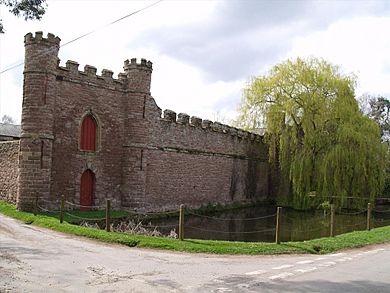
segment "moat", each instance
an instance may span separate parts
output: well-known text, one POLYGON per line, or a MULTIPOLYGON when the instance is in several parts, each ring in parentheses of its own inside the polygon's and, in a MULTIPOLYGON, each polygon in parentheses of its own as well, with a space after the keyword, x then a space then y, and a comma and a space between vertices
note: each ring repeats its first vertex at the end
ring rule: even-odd
MULTIPOLYGON (((220 240, 236 241, 273 242, 275 238, 276 207, 252 207, 250 208, 237 209, 206 215, 201 215, 194 213, 185 216, 185 238, 197 239, 220 240)), ((281 237, 281 241, 297 241, 306 240, 324 237, 328 237, 330 232, 330 215, 322 210, 310 211, 298 211, 291 209, 284 208, 282 214, 281 237)), ((367 214, 365 210, 360 211, 340 211, 335 214, 335 235, 341 234, 353 231, 366 229, 367 214)), ((390 206, 376 207, 372 214, 372 228, 385 226, 390 224, 390 206)), ((171 218, 160 220, 152 220, 150 224, 165 234, 169 234, 169 231, 174 228, 178 231, 177 224, 179 218, 171 218)))

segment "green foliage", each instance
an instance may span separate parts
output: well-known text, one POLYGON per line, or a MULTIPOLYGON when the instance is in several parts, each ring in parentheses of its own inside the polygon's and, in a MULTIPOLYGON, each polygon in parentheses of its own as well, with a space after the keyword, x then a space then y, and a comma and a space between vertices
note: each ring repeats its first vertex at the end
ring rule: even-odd
POLYGON ((331 205, 329 201, 325 201, 321 203, 318 207, 318 209, 329 210, 331 209, 331 205))
MULTIPOLYGON (((45 4, 46 0, 0 0, 0 5, 4 4, 7 8, 8 7, 10 12, 16 16, 23 16, 25 20, 31 20, 35 19, 40 20, 44 14, 46 6, 45 4)), ((3 25, 0 19, 0 33, 4 33, 3 29, 3 25)))
POLYGON ((299 58, 293 61, 289 60, 272 68, 267 76, 254 77, 245 89, 245 95, 240 107, 239 124, 252 131, 260 127, 267 127, 265 138, 269 145, 269 158, 271 163, 280 170, 280 174, 291 187, 293 208, 302 209, 317 207, 323 200, 329 200, 340 206, 345 206, 347 196, 354 196, 353 207, 358 208, 364 206, 382 192, 384 184, 386 147, 381 144, 379 127, 361 113, 354 95, 355 77, 342 75, 338 67, 332 65, 321 59, 311 59, 305 60, 299 58))

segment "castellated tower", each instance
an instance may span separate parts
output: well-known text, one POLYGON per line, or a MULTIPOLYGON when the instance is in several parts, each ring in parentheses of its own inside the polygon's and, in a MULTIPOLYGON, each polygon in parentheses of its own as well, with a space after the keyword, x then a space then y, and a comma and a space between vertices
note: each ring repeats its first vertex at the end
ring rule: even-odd
POLYGON ((126 114, 124 118, 125 130, 125 142, 124 157, 127 164, 124 164, 123 172, 122 195, 122 206, 129 206, 131 199, 143 198, 145 196, 146 178, 145 169, 147 158, 145 147, 147 145, 151 135, 150 130, 148 110, 150 103, 155 103, 150 93, 151 78, 152 70, 152 62, 142 59, 139 64, 135 58, 125 61, 124 68, 127 80, 126 88, 127 90, 126 98, 124 102, 126 114))
POLYGON ((140 94, 150 94, 151 77, 152 69, 152 62, 145 60, 147 59, 142 59, 140 64, 137 63, 136 58, 131 59, 131 61, 126 60, 124 65, 124 69, 127 76, 128 83, 128 87, 131 91, 136 92, 140 94))
POLYGON ((37 32, 34 37, 30 32, 24 38, 25 48, 24 85, 23 92, 22 129, 22 134, 20 142, 19 167, 19 172, 17 202, 18 209, 25 210, 31 210, 33 205, 33 201, 36 196, 49 199, 50 193, 50 181, 52 160, 53 130, 55 99, 56 90, 54 86, 54 82, 56 77, 55 73, 58 63, 58 54, 60 39, 49 33, 45 39, 41 32, 37 32))
POLYGON ((150 91, 152 68, 152 62, 141 59, 140 65, 134 57, 130 62, 127 59, 124 64, 124 69, 127 79, 127 112, 128 114, 126 118, 125 127, 129 132, 127 136, 130 137, 133 143, 139 143, 146 142, 147 138, 144 126, 145 127, 147 122, 145 113, 147 104, 150 97, 150 91))

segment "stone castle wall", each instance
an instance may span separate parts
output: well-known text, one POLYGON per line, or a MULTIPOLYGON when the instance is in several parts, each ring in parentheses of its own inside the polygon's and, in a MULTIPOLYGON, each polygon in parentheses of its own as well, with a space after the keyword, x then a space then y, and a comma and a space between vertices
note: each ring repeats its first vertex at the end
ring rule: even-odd
POLYGON ((113 78, 113 72, 104 68, 99 76, 95 67, 87 65, 81 71, 76 61, 67 61, 63 67, 59 65, 58 55, 59 39, 50 34, 44 39, 41 33, 27 34, 25 38, 26 56, 24 75, 24 100, 23 104, 21 150, 19 157, 21 164, 18 192, 18 208, 29 209, 36 194, 52 203, 62 195, 69 201, 78 204, 80 197, 80 177, 87 168, 95 174, 94 205, 102 206, 107 198, 112 199, 114 207, 154 210, 176 209, 181 203, 195 208, 210 203, 229 203, 235 201, 252 201, 265 198, 268 194, 268 166, 266 158, 267 150, 260 136, 224 125, 167 110, 163 114, 150 93, 152 63, 143 59, 138 63, 135 58, 124 62, 124 73, 119 73, 117 79, 113 78), (97 139, 96 152, 80 150, 80 131, 83 118, 91 114, 97 122, 97 139))
POLYGON ((144 145, 127 144, 126 148, 137 150, 143 162, 138 171, 145 173, 145 197, 134 198, 153 207, 163 206, 176 209, 178 204, 182 203, 192 207, 197 207, 210 203, 221 203, 225 204, 237 201, 252 201, 264 199, 268 196, 268 176, 267 149, 260 136, 231 127, 195 117, 191 117, 182 113, 178 115, 172 111, 166 110, 161 118, 161 111, 155 104, 153 99, 146 107, 146 117, 149 122, 148 144, 144 145))
POLYGON ((4 142, 0 142, 0 199, 4 200, 8 202, 15 203, 17 195, 17 188, 18 166, 19 141, 8 141, 4 142))

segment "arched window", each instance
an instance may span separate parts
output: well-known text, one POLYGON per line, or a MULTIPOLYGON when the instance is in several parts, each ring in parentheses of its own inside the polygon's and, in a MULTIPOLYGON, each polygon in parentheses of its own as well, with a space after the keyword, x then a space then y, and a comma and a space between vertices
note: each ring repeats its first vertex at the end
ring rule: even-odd
POLYGON ((88 115, 84 117, 81 127, 80 148, 81 150, 90 151, 95 151, 96 149, 96 133, 97 129, 96 120, 90 115, 88 115))

